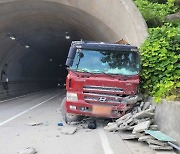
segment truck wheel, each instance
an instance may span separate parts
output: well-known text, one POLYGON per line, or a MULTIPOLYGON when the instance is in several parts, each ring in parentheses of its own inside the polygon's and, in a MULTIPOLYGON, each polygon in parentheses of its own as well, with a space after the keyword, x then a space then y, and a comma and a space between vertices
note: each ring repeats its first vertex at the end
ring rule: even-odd
POLYGON ((61 112, 64 119, 66 123, 80 120, 82 119, 82 116, 77 115, 69 113, 66 112, 65 104, 66 102, 66 97, 65 97, 62 102, 61 107, 61 112))

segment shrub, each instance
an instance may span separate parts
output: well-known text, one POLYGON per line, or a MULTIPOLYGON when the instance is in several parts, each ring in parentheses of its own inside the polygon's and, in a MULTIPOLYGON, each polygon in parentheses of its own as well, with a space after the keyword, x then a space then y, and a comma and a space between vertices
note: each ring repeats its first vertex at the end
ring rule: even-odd
POLYGON ((141 75, 143 83, 143 88, 146 90, 147 94, 154 96, 156 101, 160 101, 161 98, 172 99, 177 99, 179 96, 178 91, 180 87, 180 65, 179 61, 180 57, 179 50, 180 52, 180 26, 175 27, 168 23, 166 23, 161 27, 153 28, 149 28, 149 36, 140 49, 141 50, 142 64, 142 73, 141 75))

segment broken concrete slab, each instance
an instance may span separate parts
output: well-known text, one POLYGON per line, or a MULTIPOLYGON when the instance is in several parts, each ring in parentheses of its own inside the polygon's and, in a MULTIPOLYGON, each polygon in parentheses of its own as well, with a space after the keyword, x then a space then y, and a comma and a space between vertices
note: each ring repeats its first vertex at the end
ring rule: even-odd
POLYGON ((167 142, 159 141, 155 139, 148 139, 145 141, 149 144, 152 144, 162 146, 168 146, 167 142))
POLYGON ((177 154, 173 151, 156 151, 156 154, 177 154))
POLYGON ((122 124, 123 124, 124 121, 122 119, 120 122, 120 120, 115 123, 119 126, 122 124))
POLYGON ((141 111, 143 108, 144 104, 143 100, 140 104, 141 111))
POLYGON ((127 130, 132 130, 136 127, 134 126, 131 126, 127 127, 127 130))
POLYGON ((30 126, 34 126, 43 125, 43 123, 41 122, 33 122, 29 123, 25 123, 30 126))
POLYGON ((133 126, 137 124, 136 121, 135 122, 134 120, 127 125, 132 126, 133 126))
POLYGON ((115 123, 112 124, 108 126, 105 126, 104 129, 105 130, 110 132, 118 130, 118 125, 115 123))
POLYGON ((149 135, 146 135, 144 136, 139 137, 138 141, 143 142, 147 141, 147 139, 153 139, 155 138, 149 135))
POLYGON ((158 130, 158 126, 156 125, 150 125, 149 130, 158 130))
POLYGON ((131 126, 129 126, 125 123, 121 125, 116 129, 119 130, 126 130, 131 126))
POLYGON ((153 118, 155 115, 155 113, 152 113, 146 110, 144 111, 142 111, 132 116, 135 118, 149 118, 147 117, 153 118))
POLYGON ((147 121, 137 124, 133 130, 132 134, 133 132, 133 134, 137 133, 142 132, 148 129, 151 123, 150 119, 149 121, 147 121))
POLYGON ((155 112, 155 108, 151 108, 144 110, 147 112, 154 113, 155 112))
POLYGON ((126 114, 123 116, 117 119, 116 122, 124 120, 129 117, 133 115, 131 113, 127 113, 129 114, 126 114))
POLYGON ((116 120, 116 122, 118 126, 124 124, 122 123, 127 123, 128 120, 132 118, 132 114, 128 115, 130 116, 126 116, 126 118, 121 119, 123 120, 118 119, 120 120, 116 120))
POLYGON ((122 139, 125 140, 129 140, 138 139, 139 137, 139 135, 135 134, 129 134, 131 135, 126 135, 122 136, 122 139))
POLYGON ((37 153, 36 149, 31 147, 26 147, 28 148, 22 149, 22 150, 17 153, 19 154, 36 154, 37 153))
POLYGON ((71 125, 76 125, 81 124, 81 122, 75 121, 71 122, 68 123, 71 125))
POLYGON ((132 116, 131 118, 126 121, 127 124, 131 123, 133 120, 132 116))
POLYGON ((138 111, 137 109, 133 110, 131 113, 134 115, 139 112, 138 111))
POLYGON ((126 122, 133 117, 132 115, 123 120, 123 122, 124 122, 128 123, 126 122))
POLYGON ((138 102, 143 100, 144 97, 142 93, 139 93, 138 96, 137 102, 138 100, 138 102))
POLYGON ((137 119, 136 123, 137 121, 137 124, 147 121, 150 121, 148 120, 152 121, 152 119, 150 118, 144 118, 140 119, 137 119))
POLYGON ((77 127, 73 127, 67 126, 69 127, 64 127, 61 129, 61 133, 66 135, 70 135, 74 134, 77 130, 77 127))
POLYGON ((149 147, 154 150, 171 150, 174 149, 170 146, 161 146, 150 144, 149 147))
POLYGON ((151 104, 149 107, 150 110, 151 108, 154 112, 156 108, 156 105, 155 104, 151 104))
POLYGON ((151 102, 145 102, 142 109, 143 110, 149 109, 148 108, 151 104, 151 102))
POLYGON ((137 112, 141 112, 141 108, 139 107, 137 107, 137 112))
POLYGON ((109 126, 110 126, 114 124, 113 122, 110 122, 106 125, 109 126))

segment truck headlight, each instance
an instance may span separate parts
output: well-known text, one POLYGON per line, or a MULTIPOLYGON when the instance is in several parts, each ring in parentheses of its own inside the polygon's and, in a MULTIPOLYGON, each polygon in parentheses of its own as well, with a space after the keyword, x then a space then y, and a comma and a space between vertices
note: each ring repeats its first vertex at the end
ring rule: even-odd
POLYGON ((78 101, 78 98, 76 93, 73 93, 67 92, 66 97, 67 97, 67 101, 78 101))

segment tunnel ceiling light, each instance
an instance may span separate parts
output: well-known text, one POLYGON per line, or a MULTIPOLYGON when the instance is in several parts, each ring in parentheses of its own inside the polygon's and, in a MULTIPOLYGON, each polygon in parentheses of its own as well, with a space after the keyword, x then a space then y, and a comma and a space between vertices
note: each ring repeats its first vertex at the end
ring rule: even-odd
POLYGON ((14 36, 10 36, 10 39, 15 40, 16 38, 14 36))
POLYGON ((67 35, 64 37, 68 40, 71 38, 69 37, 71 36, 67 35))
POLYGON ((29 45, 25 45, 26 49, 27 48, 31 47, 29 45))

